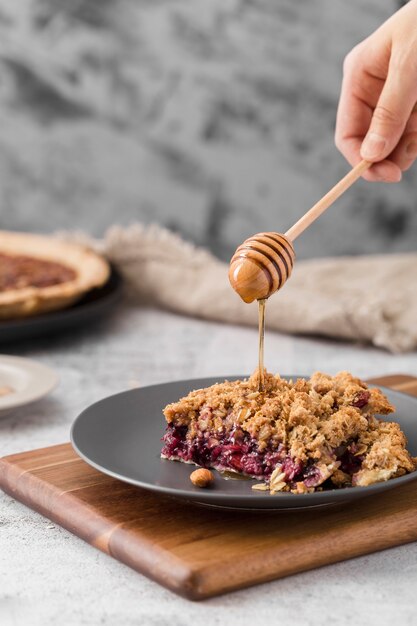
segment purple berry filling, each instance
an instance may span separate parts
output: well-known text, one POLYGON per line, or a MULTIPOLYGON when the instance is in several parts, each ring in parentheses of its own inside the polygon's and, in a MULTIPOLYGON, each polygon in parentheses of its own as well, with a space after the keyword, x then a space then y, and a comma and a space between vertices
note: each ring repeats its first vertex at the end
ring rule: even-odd
POLYGON ((186 438, 187 426, 174 426, 169 424, 163 438, 164 444, 162 455, 169 458, 178 458, 184 461, 195 463, 204 467, 215 467, 219 469, 232 470, 255 477, 267 479, 278 464, 282 463, 284 472, 290 481, 301 471, 301 464, 287 455, 285 449, 281 446, 274 450, 270 449, 259 450, 257 442, 241 431, 217 435, 202 433, 196 438, 191 440, 186 438))
POLYGON ((361 467, 363 459, 363 456, 360 455, 356 456, 348 449, 337 459, 341 462, 340 469, 346 473, 352 475, 359 471, 361 467))
POLYGON ((362 408, 369 402, 370 396, 370 392, 366 390, 359 392, 355 397, 354 401, 352 402, 352 406, 356 407, 357 408, 362 408))
MULTIPOLYGON (((194 463, 203 467, 234 471, 256 478, 268 480, 273 470, 280 464, 285 475, 285 480, 293 487, 298 481, 303 481, 306 487, 316 487, 322 483, 322 474, 319 468, 313 463, 306 465, 290 456, 282 444, 275 449, 269 449, 259 450, 258 442, 239 429, 223 434, 218 434, 203 432, 193 439, 187 438, 187 426, 176 426, 169 424, 163 438, 164 444, 162 451, 163 457, 194 463)), ((363 455, 354 456, 355 444, 351 443, 349 447, 346 445, 340 446, 334 450, 335 458, 341 462, 340 469, 349 475, 353 475, 362 467, 363 455)))
POLYGON ((310 466, 306 468, 303 474, 304 482, 305 486, 309 488, 310 487, 315 487, 319 485, 322 481, 322 474, 318 467, 314 465, 310 465, 310 466))

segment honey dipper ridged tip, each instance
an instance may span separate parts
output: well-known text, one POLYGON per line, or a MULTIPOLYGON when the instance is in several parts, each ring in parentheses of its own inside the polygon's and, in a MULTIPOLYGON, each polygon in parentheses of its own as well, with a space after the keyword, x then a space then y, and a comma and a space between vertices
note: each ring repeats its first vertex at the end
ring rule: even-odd
POLYGON ((233 288, 246 303, 261 299, 265 299, 282 287, 291 274, 295 258, 294 248, 290 240, 283 234, 272 232, 263 232, 252 236, 243 242, 237 249, 230 262, 229 279, 233 288))

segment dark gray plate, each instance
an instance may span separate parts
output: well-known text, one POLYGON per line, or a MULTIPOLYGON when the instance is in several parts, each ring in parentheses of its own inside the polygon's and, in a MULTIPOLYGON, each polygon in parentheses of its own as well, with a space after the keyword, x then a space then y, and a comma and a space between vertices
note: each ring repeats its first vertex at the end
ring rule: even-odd
MULTIPOLYGON (((188 477, 196 466, 160 459, 161 440, 166 425, 162 412, 165 405, 182 397, 194 389, 205 387, 225 379, 219 377, 172 382, 128 391, 106 398, 92 405, 82 412, 73 424, 71 438, 74 449, 88 463, 97 469, 111 476, 140 487, 202 504, 233 508, 256 509, 287 509, 334 505, 394 488, 417 478, 417 472, 395 479, 367 487, 342 489, 300 495, 284 493, 271 496, 268 492, 257 492, 250 489, 255 480, 225 480, 217 471, 213 488, 201 489, 193 486, 188 477)), ((391 419, 398 422, 408 438, 408 448, 413 456, 417 456, 417 399, 388 389, 383 390, 398 410, 391 419)), ((233 380, 237 377, 228 377, 233 380)))

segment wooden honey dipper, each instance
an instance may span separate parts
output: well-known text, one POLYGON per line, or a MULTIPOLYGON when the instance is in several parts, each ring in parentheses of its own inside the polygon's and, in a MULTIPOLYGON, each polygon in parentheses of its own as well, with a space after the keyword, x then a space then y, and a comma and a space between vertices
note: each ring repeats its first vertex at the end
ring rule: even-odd
POLYGON ((229 271, 229 279, 233 288, 245 302, 249 303, 255 300, 264 300, 282 287, 291 274, 293 268, 295 257, 294 247, 292 242, 341 196, 373 163, 362 160, 284 234, 273 232, 258 233, 247 239, 238 247, 231 260, 229 271))

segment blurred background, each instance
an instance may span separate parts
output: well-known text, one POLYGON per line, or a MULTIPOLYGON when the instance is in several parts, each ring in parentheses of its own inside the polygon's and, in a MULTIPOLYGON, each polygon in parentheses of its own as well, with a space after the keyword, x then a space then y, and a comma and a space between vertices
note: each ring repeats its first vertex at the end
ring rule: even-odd
MULTIPOLYGON (((0 0, 0 228, 46 232, 62 229, 81 229, 99 237, 111 223, 159 222, 227 260, 242 239, 259 230, 284 231, 347 171, 347 165, 334 146, 333 136, 343 59, 346 53, 404 3, 391 0, 230 0, 0 0)), ((296 244, 300 257, 387 252, 415 249, 417 227, 415 168, 400 185, 368 184, 361 181, 296 244)))

